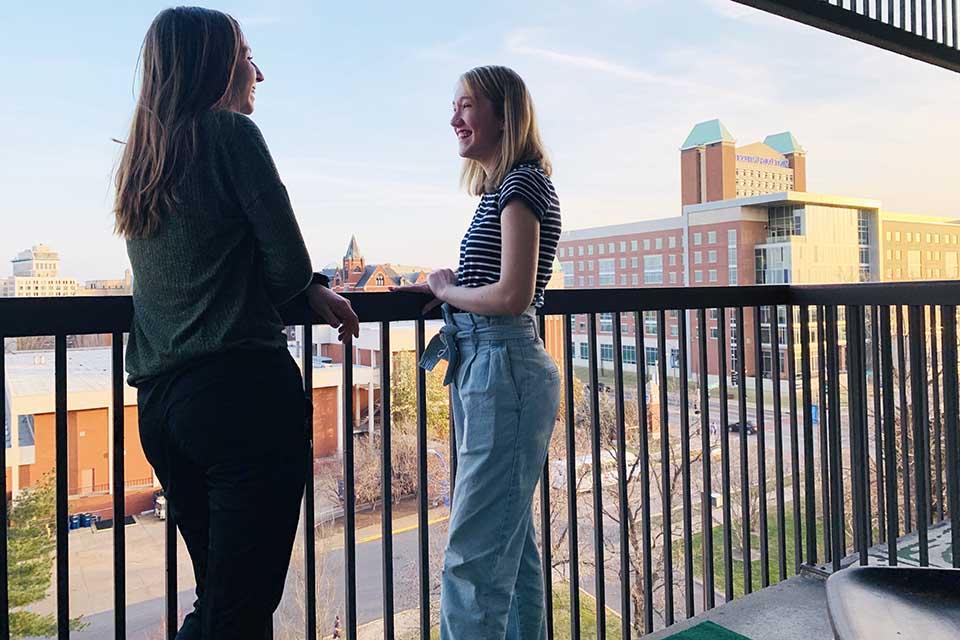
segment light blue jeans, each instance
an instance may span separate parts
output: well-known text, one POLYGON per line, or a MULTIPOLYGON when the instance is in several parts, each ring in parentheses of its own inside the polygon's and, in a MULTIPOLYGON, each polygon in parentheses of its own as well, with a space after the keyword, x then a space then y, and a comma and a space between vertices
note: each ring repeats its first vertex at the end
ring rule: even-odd
POLYGON ((518 317, 492 317, 453 312, 444 307, 445 327, 427 348, 420 365, 431 370, 439 358, 449 360, 446 382, 451 384, 458 461, 441 585, 440 639, 446 640, 545 640, 543 575, 532 515, 532 498, 544 464, 559 406, 561 382, 556 364, 543 348, 533 309, 518 317))

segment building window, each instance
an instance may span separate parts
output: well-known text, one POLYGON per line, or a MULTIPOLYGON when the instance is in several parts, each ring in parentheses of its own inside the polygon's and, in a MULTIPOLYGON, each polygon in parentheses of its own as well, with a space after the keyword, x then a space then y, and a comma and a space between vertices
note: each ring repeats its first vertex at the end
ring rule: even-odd
POLYGON ((701 244, 702 242, 702 234, 698 232, 693 234, 693 244, 697 246, 701 244))
POLYGON ((658 349, 655 347, 645 347, 645 364, 648 366, 652 366, 657 365, 659 360, 658 353, 658 349))
POLYGON ((599 262, 599 282, 600 286, 607 286, 615 284, 615 259, 601 259, 599 262))
POLYGON ((560 247, 558 250, 558 257, 561 258, 565 257, 565 249, 564 247, 560 247))
POLYGON ((600 313, 599 316, 599 326, 601 331, 608 332, 612 331, 613 327, 613 313, 600 313))
POLYGON ((663 284, 663 264, 662 255, 649 255, 644 257, 644 284, 663 284))
POLYGON ((628 364, 637 364, 637 353, 635 345, 622 345, 622 357, 623 363, 628 364))
POLYGON ((579 246, 578 249, 578 256, 583 256, 584 254, 584 248, 583 246, 579 246))
POLYGON ((378 274, 376 278, 376 286, 380 287, 384 286, 384 281, 385 283, 384 277, 382 274, 378 274))
POLYGON ((571 288, 575 286, 575 275, 574 262, 562 262, 561 266, 564 276, 564 287, 571 288))
POLYGON ((702 253, 701 251, 697 251, 695 252, 694 253, 694 264, 701 264, 702 262, 702 253))
POLYGON ((672 271, 669 275, 671 285, 672 284, 677 284, 677 273, 672 271))
POLYGON ((644 251, 649 251, 651 247, 650 240, 648 239, 644 239, 643 242, 643 247, 644 251))
POLYGON ((639 265, 639 261, 638 257, 634 256, 631 260, 631 265, 633 269, 637 269, 639 265))
POLYGON ((620 274, 620 285, 626 285, 627 283, 627 274, 620 274))
POLYGON ((611 242, 607 244, 608 249, 608 253, 612 253, 611 254, 615 252, 615 243, 611 242))
POLYGON ((702 283, 703 281, 703 272, 699 270, 698 270, 694 272, 695 279, 695 283, 702 283))
POLYGON ((633 251, 637 251, 638 249, 638 241, 636 240, 631 240, 631 250, 633 251))
POLYGON ((717 263, 717 251, 715 250, 710 250, 708 253, 708 263, 713 264, 717 263))
POLYGON ((626 269, 627 263, 626 258, 620 258, 620 268, 622 269, 626 269))
POLYGON ((585 360, 589 360, 589 344, 584 342, 579 343, 580 355, 580 359, 585 360))
POLYGON ((605 255, 605 246, 604 244, 600 244, 598 247, 598 251, 599 255, 605 255))
POLYGON ((671 235, 668 239, 668 246, 671 250, 672 249, 676 248, 676 237, 671 235))
POLYGON ((634 286, 638 286, 639 284, 639 276, 636 272, 631 275, 632 285, 634 286))
POLYGON ((625 241, 621 241, 619 247, 620 252, 625 252, 626 250, 626 243, 625 241))
POLYGON ((649 335, 655 335, 657 332, 657 313, 652 311, 648 311, 644 313, 644 332, 649 335))
POLYGON ((669 265, 672 266, 676 266, 677 261, 676 257, 677 258, 676 254, 670 254, 669 257, 669 265))
POLYGON ((655 249, 658 250, 662 250, 663 246, 663 242, 662 238, 659 237, 655 239, 655 249))
POLYGON ((715 283, 718 281, 717 278, 717 270, 713 269, 711 269, 708 273, 710 283, 715 283))
POLYGON ((715 244, 717 241, 717 236, 716 231, 710 231, 709 230, 707 238, 708 236, 707 243, 710 244, 715 244))
POLYGON ((594 254, 594 246, 592 245, 588 245, 587 250, 587 252, 589 256, 593 256, 594 254))
POLYGON ((788 238, 788 237, 802 235, 802 220, 804 212, 803 207, 783 206, 769 208, 768 213, 768 228, 767 237, 772 240, 788 238))
POLYGON ((673 337, 678 337, 678 325, 673 323, 670 327, 670 336, 673 337))
POLYGON ((613 345, 609 344, 600 344, 600 351, 601 361, 608 362, 613 362, 613 345))

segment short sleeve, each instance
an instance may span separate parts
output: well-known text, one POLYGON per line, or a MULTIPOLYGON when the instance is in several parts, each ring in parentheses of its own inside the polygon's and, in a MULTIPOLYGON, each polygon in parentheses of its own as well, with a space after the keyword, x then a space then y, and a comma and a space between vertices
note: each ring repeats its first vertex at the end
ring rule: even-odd
POLYGON ((552 189, 550 181, 543 173, 536 168, 531 166, 517 167, 507 175, 502 184, 499 193, 498 209, 500 213, 513 199, 519 199, 531 210, 538 220, 542 223, 550 206, 552 189))

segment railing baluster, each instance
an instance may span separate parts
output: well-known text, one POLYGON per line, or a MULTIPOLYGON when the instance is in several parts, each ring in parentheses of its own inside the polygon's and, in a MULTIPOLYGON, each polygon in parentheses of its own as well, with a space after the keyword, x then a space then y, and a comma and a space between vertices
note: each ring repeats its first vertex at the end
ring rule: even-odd
MULTIPOLYGON (((380 325, 380 352, 381 356, 380 371, 381 406, 381 461, 382 509, 381 527, 382 537, 382 560, 384 640, 395 640, 394 607, 393 527, 392 490, 392 467, 391 376, 392 354, 390 339, 390 322, 384 320, 380 325)), ((451 503, 454 489, 451 483, 450 495, 451 503)), ((369 415, 373 415, 372 407, 369 415)))
MULTIPOLYGON (((757 435, 756 439, 757 459, 758 524, 760 540, 760 562, 761 588, 766 588, 770 583, 769 552, 769 539, 767 497, 765 421, 764 382, 761 307, 753 307, 755 375, 755 414, 757 435)), ((773 356, 772 345, 771 356, 773 356)))
MULTIPOLYGON (((57 533, 56 544, 57 616, 58 636, 61 640, 68 639, 70 634, 69 627, 70 616, 69 603, 68 486, 68 464, 67 445, 68 441, 67 422, 67 359, 66 336, 59 333, 55 338, 55 413, 56 433, 55 437, 56 479, 56 529, 57 533)), ((16 427, 11 423, 11 429, 16 427)))
POLYGON ((112 365, 111 369, 112 383, 112 400, 113 422, 112 444, 113 458, 112 463, 113 519, 113 567, 114 589, 114 633, 116 640, 126 640, 125 526, 125 493, 124 380, 123 334, 115 331, 112 335, 112 365))
MULTIPOLYGON (((8 489, 6 479, 6 433, 4 433, 4 441, 0 447, 0 467, 3 471, 0 475, 0 640, 10 640, 9 601, 8 539, 9 503, 7 496, 8 489)), ((5 424, 6 416, 6 361, 4 345, 4 335, 0 332, 0 424, 5 424)), ((10 416, 10 427, 12 437, 12 431, 15 427, 10 416)))
MULTIPOLYGON (((355 402, 353 368, 354 358, 352 340, 343 342, 342 394, 343 412, 343 465, 344 487, 344 592, 346 603, 344 621, 344 627, 348 638, 355 638, 357 629, 356 574, 356 521, 354 453, 355 402)), ((369 415, 372 421, 372 406, 369 415)))
POLYGON ((801 490, 798 422, 798 402, 796 386, 796 360, 795 343, 796 339, 794 315, 794 307, 789 305, 785 307, 787 316, 787 362, 788 368, 787 377, 789 386, 788 395, 790 422, 789 428, 790 432, 792 492, 792 510, 794 538, 794 567, 795 573, 799 573, 803 560, 803 524, 801 510, 801 490))
MULTIPOLYGON (((786 529, 784 467, 782 409, 779 332, 779 307, 775 305, 770 307, 771 315, 771 375, 773 396, 775 450, 775 462, 776 510, 778 538, 778 559, 779 581, 787 580, 786 529)), ((799 532, 796 532, 794 537, 799 538, 799 532)))
POLYGON ((898 364, 899 372, 900 430, 903 506, 903 519, 905 533, 912 533, 911 492, 911 486, 908 431, 909 419, 909 406, 907 400, 905 328, 902 306, 896 305, 896 311, 898 364))
POLYGON ((960 454, 960 427, 958 423, 960 411, 958 400, 957 349, 957 319, 955 306, 942 306, 941 311, 943 326, 944 396, 944 426, 946 441, 947 489, 948 512, 951 525, 951 546, 952 564, 954 568, 960 568, 960 454))
POLYGON ((588 331, 591 421, 591 440, 593 496, 594 564, 597 638, 606 638, 605 572, 603 522, 601 447, 601 427, 599 397, 597 330, 597 320, 595 312, 588 315, 588 331))
POLYGON ((622 349, 622 319, 620 313, 614 313, 613 318, 613 339, 617 433, 617 454, 620 550, 621 608, 621 637, 627 639, 631 637, 630 550, 628 524, 629 512, 626 466, 626 440, 622 349))
POLYGON ((945 516, 945 508, 943 496, 943 476, 941 406, 940 383, 941 385, 940 366, 939 341, 938 337, 941 327, 938 317, 938 307, 930 306, 930 355, 932 379, 931 383, 932 403, 932 409, 930 413, 933 420, 934 436, 934 485, 936 509, 936 521, 941 522, 945 516))
POLYGON ((703 490, 701 496, 701 531, 703 546, 703 608, 710 611, 715 605, 715 586, 714 563, 712 485, 712 462, 709 385, 706 310, 701 308, 697 312, 698 364, 700 399, 701 456, 702 482, 703 490))
POLYGON ((844 545, 842 541, 843 524, 841 505, 843 499, 840 422, 838 336, 837 338, 837 307, 831 305, 826 308, 827 365, 829 405, 828 419, 829 423, 829 461, 830 495, 831 543, 832 564, 834 572, 839 570, 844 553, 844 545))
POLYGON ((860 307, 847 306, 845 316, 846 321, 847 355, 848 416, 850 431, 851 488, 853 501, 853 517, 855 545, 860 557, 860 565, 866 565, 868 545, 865 520, 866 506, 865 493, 867 487, 863 480, 863 470, 868 461, 863 455, 864 450, 865 426, 861 410, 863 401, 863 371, 861 357, 863 338, 860 307))
MULTIPOLYGON (((567 515, 569 566, 568 576, 570 581, 570 605, 571 639, 580 640, 579 546, 578 533, 576 442, 576 433, 573 355, 572 326, 573 318, 566 314, 563 318, 564 330, 564 367, 566 446, 566 468, 568 511, 567 515)), ((643 505, 647 507, 646 500, 643 505)))
POLYGON ((316 602, 316 556, 315 535, 316 531, 315 512, 314 435, 313 421, 314 411, 313 388, 313 356, 312 352, 313 340, 313 328, 311 324, 302 325, 303 340, 301 353, 306 411, 305 412, 305 428, 307 436, 306 458, 307 474, 304 495, 304 531, 305 613, 305 639, 316 640, 317 635, 316 602))
POLYGON ((747 423, 746 386, 746 373, 745 361, 746 357, 744 321, 745 315, 743 307, 737 307, 736 314, 738 397, 739 438, 740 488, 742 527, 741 550, 743 557, 745 595, 753 592, 752 579, 752 556, 751 549, 752 529, 750 507, 750 488, 747 423))
POLYGON ((804 508, 806 520, 805 535, 807 552, 806 556, 808 565, 818 564, 818 550, 816 534, 816 501, 815 456, 812 415, 812 393, 810 356, 810 326, 809 307, 803 304, 799 309, 799 315, 801 354, 801 390, 803 410, 804 466, 804 508))
POLYGON ((166 517, 164 529, 165 547, 165 628, 167 640, 176 640, 179 624, 177 547, 178 539, 176 524, 176 511, 175 507, 167 497, 166 510, 166 517))
POLYGON ((872 334, 871 338, 873 383, 873 403, 875 435, 874 434, 877 493, 878 542, 882 543, 886 541, 886 530, 885 526, 886 516, 885 491, 883 455, 883 446, 884 440, 882 410, 881 373, 879 315, 879 308, 876 304, 871 309, 871 324, 872 334))
POLYGON ((880 351, 882 374, 881 373, 884 435, 884 453, 883 464, 885 472, 886 516, 886 537, 889 565, 897 566, 897 546, 899 534, 899 514, 897 480, 897 460, 895 448, 896 438, 892 336, 891 317, 891 307, 884 306, 879 308, 879 322, 881 341, 880 351))
POLYGON ((913 408, 914 460, 916 503, 916 513, 919 547, 919 560, 921 566, 929 566, 929 545, 928 536, 929 514, 929 484, 930 480, 929 457, 929 431, 926 408, 927 402, 927 389, 924 326, 924 306, 910 306, 909 311, 909 321, 911 364, 911 384, 913 408))
POLYGON ((720 408, 720 419, 719 432, 721 444, 722 519, 723 523, 722 529, 724 553, 724 579, 725 601, 730 603, 735 597, 734 591, 732 546, 731 476, 730 465, 728 388, 727 383, 728 378, 727 363, 730 355, 727 348, 727 337, 729 329, 724 308, 717 308, 719 396, 720 408))
POLYGON ((661 483, 661 505, 663 540, 664 604, 664 618, 666 627, 672 625, 675 621, 674 598, 672 521, 672 474, 670 464, 670 441, 667 370, 666 363, 667 358, 665 332, 666 332, 665 313, 663 309, 656 311, 658 355, 657 363, 660 412, 661 483))
MULTIPOLYGON (((552 639, 554 634, 553 584, 552 559, 552 539, 550 515, 551 507, 550 494, 551 484, 549 446, 548 453, 545 459, 540 484, 541 512, 541 558, 544 586, 545 617, 547 638, 552 639)), ((452 497, 455 484, 456 462, 457 456, 453 425, 453 412, 451 407, 450 415, 451 419, 450 435, 451 439, 451 474, 450 495, 452 508, 452 497)), ((544 344, 546 339, 546 319, 545 315, 538 315, 538 322, 539 334, 544 344)))
POLYGON ((831 563, 832 557, 831 530, 835 523, 831 518, 830 492, 829 451, 829 442, 827 425, 828 421, 827 388, 826 323, 826 311, 824 305, 819 305, 817 309, 818 390, 820 404, 818 413, 820 454, 819 468, 821 479, 821 506, 824 554, 824 562, 831 563))
POLYGON ((678 329, 680 406, 682 479, 684 568, 685 592, 685 613, 687 618, 695 616, 694 595, 693 536, 691 486, 691 466, 688 375, 687 358, 687 312, 677 310, 678 329))
MULTIPOLYGON (((430 638, 430 563, 427 496, 428 490, 427 463, 427 440, 426 371, 415 365, 416 371, 417 423, 418 500, 418 523, 420 638, 430 638)), ((421 318, 416 321, 415 335, 416 363, 420 360, 425 348, 425 321, 421 318)), ((356 638, 353 633, 349 638, 356 638)))
POLYGON ((654 620, 652 545, 650 491, 650 463, 647 388, 646 380, 647 374, 646 352, 644 338, 645 330, 641 312, 637 311, 634 316, 634 329, 638 363, 638 392, 640 436, 641 498, 643 554, 643 586, 644 634, 652 633, 654 620))

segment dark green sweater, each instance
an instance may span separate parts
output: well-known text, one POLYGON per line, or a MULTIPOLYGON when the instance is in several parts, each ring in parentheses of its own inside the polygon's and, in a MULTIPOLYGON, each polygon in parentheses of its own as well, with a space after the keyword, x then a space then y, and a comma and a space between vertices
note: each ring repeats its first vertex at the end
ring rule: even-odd
POLYGON ((200 152, 176 192, 181 205, 163 213, 158 231, 148 237, 126 241, 134 276, 133 297, 134 317, 125 358, 130 383, 135 385, 154 376, 175 371, 197 359, 235 348, 286 349, 286 340, 277 307, 308 287, 313 269, 286 192, 259 129, 247 116, 224 111, 206 113, 200 120, 200 152))

